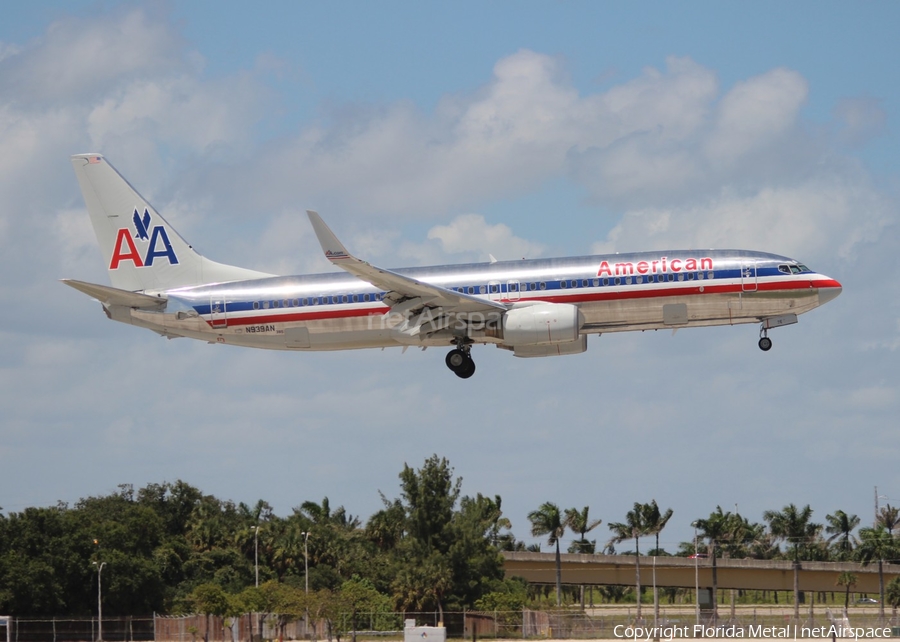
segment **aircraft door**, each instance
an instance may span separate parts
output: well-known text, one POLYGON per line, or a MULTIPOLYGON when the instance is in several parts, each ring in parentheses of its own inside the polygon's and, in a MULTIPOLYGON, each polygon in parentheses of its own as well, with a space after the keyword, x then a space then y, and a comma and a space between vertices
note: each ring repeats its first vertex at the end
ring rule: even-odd
POLYGON ((211 298, 210 305, 210 325, 214 328, 223 328, 227 327, 227 304, 225 300, 220 298, 211 298))
POLYGON ((520 285, 519 281, 515 280, 510 280, 507 284, 507 299, 511 301, 515 301, 520 299, 520 285))
POLYGON ((502 299, 502 289, 499 281, 489 281, 488 286, 488 294, 489 300, 498 301, 502 299))
POLYGON ((756 261, 742 261, 741 272, 741 283, 743 292, 755 292, 758 288, 756 261))

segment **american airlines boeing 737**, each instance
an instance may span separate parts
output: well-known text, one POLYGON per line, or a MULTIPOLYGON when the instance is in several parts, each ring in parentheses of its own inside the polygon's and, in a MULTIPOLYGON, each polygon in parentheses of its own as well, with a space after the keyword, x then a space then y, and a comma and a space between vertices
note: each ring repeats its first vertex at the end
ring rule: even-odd
POLYGON ((476 369, 470 350, 474 344, 493 344, 522 358, 578 354, 586 351, 588 336, 609 332, 760 323, 759 347, 766 352, 773 345, 767 331, 797 322, 798 316, 840 295, 841 284, 791 258, 761 252, 732 250, 687 250, 528 260, 386 270, 352 256, 314 210, 307 213, 326 258, 346 272, 296 276, 279 276, 218 263, 202 256, 99 154, 80 154, 71 159, 113 287, 68 279, 63 282, 99 301, 109 319, 152 330, 167 338, 186 337, 221 344, 284 350, 307 351, 395 347, 450 347, 445 363, 460 378, 470 378, 476 369))

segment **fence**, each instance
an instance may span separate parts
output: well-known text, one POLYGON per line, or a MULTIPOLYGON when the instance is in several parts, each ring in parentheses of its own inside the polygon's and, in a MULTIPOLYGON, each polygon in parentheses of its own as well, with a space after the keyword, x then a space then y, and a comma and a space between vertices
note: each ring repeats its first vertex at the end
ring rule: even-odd
MULTIPOLYGON (((44 619, 9 618, 9 642, 91 642, 98 638, 99 626, 96 618, 58 618, 44 619)), ((102 634, 104 642, 146 642, 154 640, 154 617, 103 617, 102 626, 102 634)))
MULTIPOLYGON (((732 615, 729 607, 720 607, 718 619, 714 623, 709 613, 702 613, 699 619, 694 608, 682 606, 661 606, 658 619, 654 618, 653 606, 645 605, 638 620, 634 604, 574 610, 467 612, 374 613, 340 614, 330 621, 315 621, 307 628, 303 619, 289 619, 273 614, 247 614, 234 618, 201 615, 104 618, 102 624, 103 642, 259 642, 263 640, 292 640, 349 638, 354 630, 358 636, 368 640, 385 637, 402 638, 402 621, 412 619, 420 626, 446 626, 448 637, 470 639, 491 638, 498 639, 614 639, 623 637, 624 628, 638 626, 680 630, 674 637, 795 637, 804 637, 803 628, 826 630, 833 623, 826 608, 803 610, 799 620, 793 619, 793 608, 739 606, 732 615), (766 635, 765 629, 789 630, 789 635, 766 635), (698 636, 694 626, 699 622, 703 627, 698 636)), ((63 619, 9 618, 10 642, 94 642, 99 638, 97 618, 63 619)), ((895 637, 900 636, 900 619, 893 613, 881 620, 877 607, 850 610, 848 626, 855 628, 891 628, 895 637)))

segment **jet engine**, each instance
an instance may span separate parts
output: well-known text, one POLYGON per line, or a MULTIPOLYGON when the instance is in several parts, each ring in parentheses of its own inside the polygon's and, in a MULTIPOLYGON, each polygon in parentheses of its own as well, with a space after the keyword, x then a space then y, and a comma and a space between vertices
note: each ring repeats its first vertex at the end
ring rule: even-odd
POLYGON ((501 324, 486 328, 486 334, 502 340, 503 344, 511 346, 529 346, 552 345, 575 342, 579 337, 579 329, 584 322, 577 306, 569 304, 540 303, 512 309, 504 313, 501 324))

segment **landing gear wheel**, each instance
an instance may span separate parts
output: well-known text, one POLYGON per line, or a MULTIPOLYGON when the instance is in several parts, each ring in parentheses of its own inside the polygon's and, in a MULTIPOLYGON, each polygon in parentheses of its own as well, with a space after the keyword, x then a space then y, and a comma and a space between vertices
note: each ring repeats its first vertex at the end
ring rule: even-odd
POLYGON ((476 367, 474 361, 469 357, 464 366, 456 370, 455 373, 458 377, 465 379, 469 378, 475 373, 476 367))
POLYGON ((468 346, 463 346, 452 350, 446 355, 445 362, 448 368, 455 373, 458 377, 466 379, 472 376, 475 371, 475 364, 471 357, 468 346))
POLYGON ((471 360, 469 357, 463 350, 457 349, 452 350, 446 355, 445 362, 448 368, 455 372, 464 366, 466 362, 471 360))
POLYGON ((767 337, 761 337, 758 343, 759 347, 762 351, 767 351, 771 349, 772 345, 772 340, 767 337))

